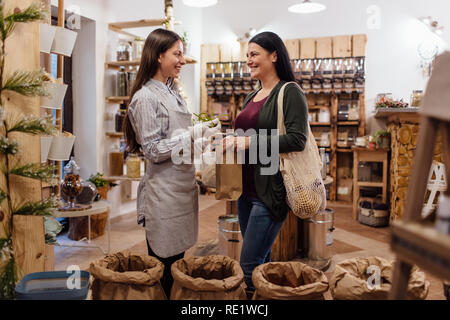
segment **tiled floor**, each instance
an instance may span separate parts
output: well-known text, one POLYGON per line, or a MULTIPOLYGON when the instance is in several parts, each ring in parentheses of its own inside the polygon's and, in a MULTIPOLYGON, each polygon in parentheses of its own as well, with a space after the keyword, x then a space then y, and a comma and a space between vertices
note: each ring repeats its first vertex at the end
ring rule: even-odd
MULTIPOLYGON (((358 257, 378 256, 390 260, 395 258, 389 247, 389 228, 373 228, 362 225, 351 218, 351 206, 336 205, 330 204, 329 207, 335 210, 334 224, 335 230, 333 235, 334 239, 333 248, 333 257, 329 268, 325 273, 327 277, 331 277, 336 264, 346 259, 358 257)), ((203 255, 203 253, 217 253, 218 228, 217 222, 220 215, 225 215, 225 201, 215 201, 214 196, 200 196, 199 229, 199 239, 197 245, 186 252, 186 256, 197 255, 203 255)), ((111 253, 127 249, 139 253, 146 253, 145 232, 141 227, 136 225, 136 215, 129 215, 111 223, 111 253)), ((79 265, 81 269, 88 269, 91 262, 102 257, 103 253, 98 249, 63 248, 57 247, 55 251, 55 270, 63 270, 71 265, 79 265)), ((444 300, 442 281, 425 272, 427 280, 431 283, 427 299, 436 300, 444 300)), ((100 245, 107 248, 107 237, 105 235, 93 240, 91 244, 100 245)), ((74 244, 64 235, 57 238, 74 244)), ((328 291, 325 298, 332 299, 328 291)))

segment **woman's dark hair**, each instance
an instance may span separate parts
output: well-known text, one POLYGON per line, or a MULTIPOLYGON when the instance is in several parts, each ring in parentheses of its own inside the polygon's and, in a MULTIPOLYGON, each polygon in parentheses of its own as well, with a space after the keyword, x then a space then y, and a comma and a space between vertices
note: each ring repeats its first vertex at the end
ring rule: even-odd
MULTIPOLYGON (((136 92, 141 89, 143 85, 151 79, 157 72, 159 65, 158 59, 160 54, 164 53, 182 38, 174 32, 160 28, 151 32, 147 38, 144 46, 140 64, 134 84, 132 88, 129 100, 127 104, 127 108, 133 97, 136 92)), ((123 131, 126 143, 126 152, 138 152, 141 146, 136 140, 136 135, 134 131, 130 120, 127 113, 125 117, 123 125, 123 131)))
POLYGON ((279 79, 290 82, 295 82, 296 80, 292 67, 288 52, 286 47, 284 43, 280 37, 276 34, 272 32, 263 32, 254 36, 248 43, 255 43, 257 44, 266 50, 271 54, 276 51, 277 55, 277 60, 275 66, 279 79))

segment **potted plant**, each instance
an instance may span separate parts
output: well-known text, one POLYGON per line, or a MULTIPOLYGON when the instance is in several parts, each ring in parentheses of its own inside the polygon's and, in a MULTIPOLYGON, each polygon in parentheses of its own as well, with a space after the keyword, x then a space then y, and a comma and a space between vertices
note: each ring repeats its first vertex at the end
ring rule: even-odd
POLYGON ((182 38, 183 46, 184 55, 189 55, 190 47, 190 40, 186 31, 184 31, 183 34, 182 38))
POLYGON ((376 132, 374 136, 374 139, 377 145, 377 148, 388 149, 390 146, 390 139, 391 135, 389 131, 387 130, 380 130, 376 132))
POLYGON ((107 193, 109 190, 109 182, 103 178, 104 175, 98 172, 94 175, 91 175, 88 180, 89 181, 93 183, 97 188, 99 196, 100 194, 101 199, 107 199, 107 193))

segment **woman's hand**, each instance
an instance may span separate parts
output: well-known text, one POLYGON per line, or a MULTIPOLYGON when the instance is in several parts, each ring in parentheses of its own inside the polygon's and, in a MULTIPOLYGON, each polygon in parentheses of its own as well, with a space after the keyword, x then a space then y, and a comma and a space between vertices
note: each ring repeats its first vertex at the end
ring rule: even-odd
POLYGON ((229 136, 222 140, 223 151, 222 149, 223 154, 224 153, 229 149, 240 151, 249 149, 250 143, 250 137, 239 137, 229 136))

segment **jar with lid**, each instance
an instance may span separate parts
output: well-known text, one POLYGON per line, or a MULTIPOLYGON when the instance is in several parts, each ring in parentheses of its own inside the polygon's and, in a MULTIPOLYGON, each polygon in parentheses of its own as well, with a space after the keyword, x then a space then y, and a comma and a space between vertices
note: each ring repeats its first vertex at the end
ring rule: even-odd
POLYGON ((414 90, 411 96, 411 106, 414 107, 419 107, 421 104, 423 96, 423 91, 421 90, 414 90))
POLYGON ((122 132, 122 126, 126 113, 126 107, 124 108, 125 105, 123 103, 120 108, 117 112, 115 116, 115 131, 118 132, 122 132))
POLYGON ((132 178, 140 178, 141 174, 141 160, 136 153, 132 153, 128 155, 126 162, 127 173, 127 177, 132 178))
POLYGON ((130 61, 132 48, 130 44, 127 42, 121 42, 118 47, 117 50, 117 61, 130 61))
POLYGON ((126 74, 125 69, 122 65, 121 70, 117 72, 116 85, 116 95, 120 97, 128 96, 127 95, 127 72, 126 74))
POLYGON ((68 164, 64 168, 64 177, 63 181, 61 185, 61 195, 63 199, 68 199, 69 205, 62 209, 71 209, 75 208, 75 198, 81 194, 83 186, 80 177, 80 168, 76 163, 74 157, 72 157, 68 164))
POLYGON ((110 171, 110 175, 113 176, 123 176, 124 158, 124 152, 120 151, 119 148, 115 147, 110 153, 109 157, 110 171))
POLYGON ((141 59, 144 46, 145 42, 145 39, 139 37, 135 39, 132 44, 132 59, 135 60, 139 60, 141 59))

